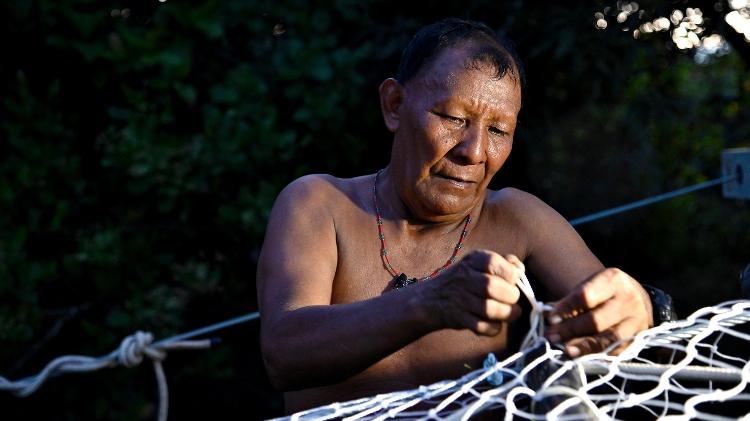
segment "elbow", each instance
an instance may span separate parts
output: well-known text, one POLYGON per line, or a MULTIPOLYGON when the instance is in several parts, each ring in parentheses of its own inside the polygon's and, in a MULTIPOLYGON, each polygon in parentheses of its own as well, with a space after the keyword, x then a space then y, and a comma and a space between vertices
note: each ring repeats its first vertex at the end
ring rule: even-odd
POLYGON ((283 347, 278 340, 261 336, 261 349, 263 360, 270 383, 277 391, 284 392, 289 391, 294 389, 293 379, 290 375, 293 371, 288 357, 284 351, 283 347))
POLYGON ((262 356, 267 375, 271 384, 277 391, 286 392, 298 390, 318 385, 315 367, 305 358, 305 354, 299 352, 300 348, 299 342, 297 337, 285 335, 277 329, 266 326, 268 328, 261 327, 260 343, 262 356))

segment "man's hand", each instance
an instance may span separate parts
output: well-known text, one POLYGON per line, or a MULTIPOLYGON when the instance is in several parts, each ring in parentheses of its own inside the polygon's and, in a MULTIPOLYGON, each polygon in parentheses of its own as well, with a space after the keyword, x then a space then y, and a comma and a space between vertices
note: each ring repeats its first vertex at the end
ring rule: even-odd
MULTIPOLYGON (((621 339, 628 338, 653 325, 651 303, 646 292, 637 281, 619 269, 609 268, 591 277, 553 305, 554 309, 548 315, 549 325, 544 334, 552 343, 564 343, 567 354, 572 357, 595 352, 600 352, 621 339)), ((611 352, 617 354, 626 348, 628 343, 623 343, 611 352)))
POLYGON ((437 328, 469 329, 480 335, 493 336, 500 332, 502 322, 512 320, 519 316, 521 311, 517 303, 521 294, 515 284, 524 268, 523 263, 514 255, 505 256, 486 250, 477 250, 469 253, 462 259, 431 281, 421 285, 427 301, 431 319, 440 324, 437 328))

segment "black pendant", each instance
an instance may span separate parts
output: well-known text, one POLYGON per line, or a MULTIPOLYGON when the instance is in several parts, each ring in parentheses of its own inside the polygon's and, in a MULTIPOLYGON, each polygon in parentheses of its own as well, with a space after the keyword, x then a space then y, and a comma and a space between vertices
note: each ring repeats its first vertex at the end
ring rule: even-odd
POLYGON ((406 287, 413 284, 417 283, 417 279, 415 278, 409 278, 403 273, 400 274, 400 275, 394 278, 395 282, 394 283, 394 289, 398 289, 406 287))

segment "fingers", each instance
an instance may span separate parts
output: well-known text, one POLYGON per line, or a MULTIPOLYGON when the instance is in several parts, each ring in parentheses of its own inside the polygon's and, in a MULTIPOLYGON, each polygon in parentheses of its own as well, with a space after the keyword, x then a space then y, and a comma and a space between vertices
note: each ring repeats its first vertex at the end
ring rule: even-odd
POLYGON ((474 295, 496 299, 504 302, 513 303, 517 302, 520 297, 520 292, 515 286, 525 266, 515 255, 509 255, 505 257, 493 252, 484 250, 477 250, 467 255, 462 262, 467 269, 463 275, 469 278, 467 287, 474 295))
POLYGON ((503 278, 489 275, 491 276, 486 276, 487 279, 485 292, 485 296, 491 299, 511 304, 518 302, 520 295, 520 290, 514 285, 510 284, 503 278))
POLYGON ((502 322, 498 321, 491 321, 483 320, 469 313, 465 313, 459 316, 460 322, 463 327, 467 328, 480 335, 489 336, 494 336, 500 333, 502 328, 502 322))
POLYGON ((554 310, 551 311, 548 316, 551 323, 555 324, 567 319, 575 317, 597 307, 614 296, 616 292, 616 286, 612 279, 622 272, 617 269, 607 269, 599 273, 580 285, 563 298, 554 304, 554 310))
POLYGON ((511 321, 518 317, 521 313, 521 307, 515 303, 507 303, 489 298, 470 297, 467 301, 465 308, 467 312, 480 319, 490 321, 511 321))
POLYGON ((481 335, 496 335, 499 331, 499 323, 513 320, 521 314, 521 308, 517 304, 520 297, 520 291, 515 285, 523 268, 522 262, 515 256, 504 257, 494 252, 480 250, 469 253, 458 264, 454 265, 433 282, 424 284, 431 289, 430 297, 434 300, 436 310, 446 327, 455 328, 467 328, 481 335))
POLYGON ((620 323, 627 315, 627 311, 621 308, 621 302, 616 300, 609 300, 592 310, 583 312, 572 317, 568 317, 556 323, 552 319, 545 332, 545 336, 552 342, 566 341, 573 338, 589 335, 593 333, 605 331, 611 327, 620 323))
POLYGON ((462 326, 471 330, 478 334, 486 336, 494 336, 500 333, 502 328, 503 322, 514 320, 520 316, 522 311, 519 305, 502 305, 491 300, 487 300, 488 305, 484 313, 476 315, 472 313, 466 313, 460 316, 462 326))
POLYGON ((504 303, 491 299, 487 299, 483 301, 484 306, 479 311, 474 314, 488 320, 506 320, 511 317, 512 311, 512 305, 504 303))
POLYGON ((605 351, 619 353, 626 347, 627 343, 621 340, 630 338, 641 330, 648 328, 649 315, 648 307, 644 301, 642 288, 632 277, 617 269, 606 269, 580 285, 564 298, 554 304, 554 308, 547 317, 550 323, 545 332, 545 336, 553 343, 561 342, 565 344, 566 351, 572 358, 587 353, 605 351), (607 349, 615 343, 615 350, 607 349))
POLYGON ((565 352, 572 358, 587 354, 606 351, 613 355, 618 355, 630 344, 630 340, 639 330, 635 318, 627 318, 622 322, 610 328, 596 334, 573 339, 565 343, 565 352))
POLYGON ((504 281, 490 282, 495 289, 507 288, 511 293, 515 292, 516 296, 511 296, 510 298, 496 299, 483 295, 474 294, 464 287, 468 282, 463 278, 454 283, 428 283, 422 284, 430 290, 427 294, 427 305, 434 309, 434 313, 441 322, 444 327, 458 329, 470 329, 479 334, 490 335, 498 333, 491 327, 498 323, 516 319, 521 312, 520 306, 509 300, 517 298, 517 288, 511 286, 504 281), (482 320, 482 324, 477 323, 482 320))
POLYGON ((521 312, 521 307, 517 304, 508 304, 499 302, 491 299, 484 300, 484 308, 479 312, 475 314, 481 318, 487 320, 508 321, 513 320, 519 316, 521 312))
POLYGON ((480 272, 472 269, 469 269, 457 274, 453 273, 451 277, 446 279, 443 283, 446 284, 441 290, 444 297, 451 294, 460 296, 469 295, 478 299, 493 299, 508 304, 516 303, 520 297, 520 291, 515 285, 510 283, 505 279, 498 276, 480 272))
POLYGON ((520 276, 520 272, 524 270, 524 265, 515 255, 508 255, 504 257, 497 253, 486 250, 475 250, 467 255, 463 260, 468 266, 480 272, 498 276, 504 279, 514 285, 520 276))
POLYGON ((521 272, 525 272, 525 267, 521 260, 516 256, 512 254, 505 256, 505 260, 513 265, 521 272))
POLYGON ((573 358, 583 355, 597 352, 601 352, 617 342, 620 339, 614 330, 606 330, 595 335, 578 338, 568 341, 565 345, 565 351, 567 355, 573 358))

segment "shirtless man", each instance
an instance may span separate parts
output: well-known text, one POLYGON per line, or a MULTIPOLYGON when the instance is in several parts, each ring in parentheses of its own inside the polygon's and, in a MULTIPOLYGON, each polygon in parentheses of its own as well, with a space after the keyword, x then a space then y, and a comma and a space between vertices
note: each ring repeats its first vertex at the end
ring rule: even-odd
POLYGON ((515 54, 484 25, 452 19, 423 28, 406 48, 397 78, 384 80, 379 89, 384 123, 394 135, 391 160, 381 172, 350 179, 315 174, 295 180, 281 192, 272 210, 258 269, 258 291, 262 317, 261 338, 264 359, 272 384, 285 392, 286 412, 417 386, 459 376, 480 366, 488 352, 504 354, 518 350, 512 332, 523 301, 515 284, 521 271, 528 270, 536 280, 533 285, 549 301, 555 300, 546 334, 551 341, 562 344, 570 356, 602 350, 620 338, 629 337, 653 324, 649 296, 635 280, 618 269, 605 269, 566 220, 534 196, 512 188, 490 191, 487 184, 509 156, 521 102, 522 68, 515 54), (420 281, 403 288, 395 288, 401 272, 420 281), (455 252, 455 262, 438 271, 455 252))

